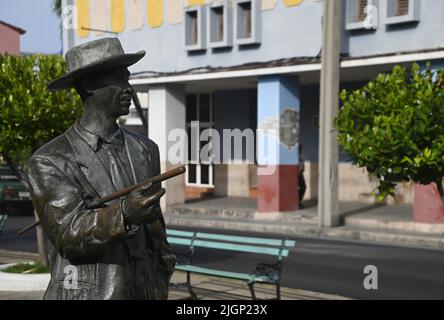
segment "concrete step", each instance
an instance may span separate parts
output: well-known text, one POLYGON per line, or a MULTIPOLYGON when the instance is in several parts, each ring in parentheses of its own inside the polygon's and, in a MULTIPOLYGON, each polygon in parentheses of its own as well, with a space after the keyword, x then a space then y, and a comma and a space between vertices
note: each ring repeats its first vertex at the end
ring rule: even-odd
POLYGON ((388 244, 401 246, 438 249, 444 249, 444 239, 443 235, 408 232, 390 229, 373 229, 347 226, 342 227, 326 229, 323 229, 322 235, 323 237, 334 238, 344 240, 358 241, 371 242, 383 244, 388 244))
POLYGON ((203 215, 215 217, 229 218, 233 218, 252 219, 255 213, 255 210, 247 208, 229 208, 213 207, 215 208, 187 205, 183 206, 179 205, 168 207, 168 214, 173 215, 203 215))
POLYGON ((444 237, 444 224, 430 224, 420 223, 405 219, 399 219, 395 217, 390 217, 390 215, 383 217, 376 217, 359 215, 357 216, 352 216, 345 218, 345 226, 352 228, 362 228, 369 229, 384 230, 384 232, 405 232, 421 234, 426 235, 431 235, 437 237, 444 237))
POLYGON ((38 254, 36 253, 28 252, 14 251, 10 250, 0 249, 0 264, 7 263, 18 263, 23 262, 34 261, 38 259, 38 254))
POLYGON ((285 223, 273 221, 244 220, 242 219, 226 219, 219 217, 213 217, 209 218, 204 216, 188 215, 169 215, 165 215, 165 220, 168 227, 175 227, 179 226, 188 227, 192 227, 197 229, 202 228, 209 228, 231 230, 256 232, 292 236, 297 236, 303 234, 309 236, 317 236, 319 229, 316 224, 305 224, 285 223))
POLYGON ((317 213, 314 209, 285 212, 268 213, 264 214, 258 213, 255 209, 247 208, 237 208, 229 207, 225 208, 217 207, 211 207, 193 206, 188 204, 183 206, 179 205, 168 207, 167 211, 167 215, 173 217, 181 217, 197 219, 203 218, 220 219, 254 221, 278 221, 281 223, 285 222, 310 224, 317 225, 317 213))

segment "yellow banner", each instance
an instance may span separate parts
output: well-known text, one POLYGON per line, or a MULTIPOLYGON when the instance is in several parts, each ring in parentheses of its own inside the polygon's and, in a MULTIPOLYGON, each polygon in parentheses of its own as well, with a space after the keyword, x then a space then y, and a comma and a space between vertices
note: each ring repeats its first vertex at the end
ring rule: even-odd
POLYGON ((112 33, 113 32, 122 32, 125 28, 125 1, 123 0, 111 0, 110 3, 111 28, 112 33))
POLYGON ((161 26, 163 22, 163 0, 147 0, 147 15, 148 25, 152 28, 156 28, 161 26))
POLYGON ((78 37, 87 37, 89 34, 89 30, 83 28, 90 28, 90 1, 88 0, 77 0, 76 2, 77 18, 77 33, 78 37))

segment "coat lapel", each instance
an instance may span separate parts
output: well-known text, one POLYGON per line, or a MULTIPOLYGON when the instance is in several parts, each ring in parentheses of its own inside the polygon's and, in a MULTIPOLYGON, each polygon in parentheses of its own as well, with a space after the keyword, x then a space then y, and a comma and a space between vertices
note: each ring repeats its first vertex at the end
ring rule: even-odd
POLYGON ((134 137, 127 131, 124 128, 122 131, 124 135, 126 149, 129 159, 131 165, 131 169, 135 183, 138 183, 153 176, 151 153, 134 137))
POLYGON ((67 136, 71 143, 75 152, 77 162, 86 179, 95 191, 98 196, 103 197, 116 191, 109 173, 94 151, 79 135, 76 131, 73 125, 66 133, 67 136))

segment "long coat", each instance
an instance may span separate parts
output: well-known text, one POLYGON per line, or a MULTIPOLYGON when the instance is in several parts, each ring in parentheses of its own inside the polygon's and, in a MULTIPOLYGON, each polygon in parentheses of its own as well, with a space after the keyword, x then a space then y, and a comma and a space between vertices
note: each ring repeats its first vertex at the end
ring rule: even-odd
MULTIPOLYGON (((95 152, 82 136, 80 126, 76 123, 62 135, 49 142, 34 153, 30 160, 29 172, 32 199, 43 229, 49 240, 51 279, 45 295, 45 299, 166 299, 168 295, 168 284, 175 267, 175 257, 166 239, 164 218, 160 218, 161 232, 156 231, 149 223, 133 230, 125 225, 119 199, 102 209, 88 209, 87 205, 90 200, 107 195, 116 191, 109 173, 95 152)), ((157 145, 146 137, 121 128, 127 152, 136 183, 160 173, 159 151, 157 145)), ((161 185, 157 185, 152 192, 159 190, 161 185)), ((162 210, 157 205, 156 210, 162 210)))

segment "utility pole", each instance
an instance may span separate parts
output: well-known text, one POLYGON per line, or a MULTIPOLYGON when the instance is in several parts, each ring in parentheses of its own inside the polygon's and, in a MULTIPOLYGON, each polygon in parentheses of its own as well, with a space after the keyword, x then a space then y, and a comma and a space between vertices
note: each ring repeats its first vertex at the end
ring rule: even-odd
POLYGON ((320 87, 320 113, 319 150, 318 209, 319 227, 331 227, 339 225, 338 181, 338 152, 337 134, 334 128, 333 123, 334 118, 338 111, 339 105, 340 65, 341 34, 342 30, 342 0, 324 0, 324 6, 322 60, 322 65, 320 87))

